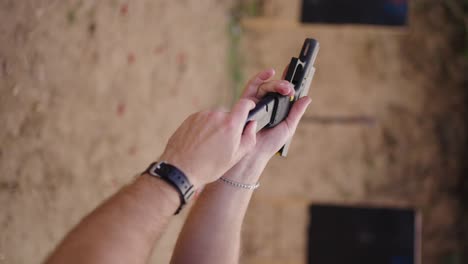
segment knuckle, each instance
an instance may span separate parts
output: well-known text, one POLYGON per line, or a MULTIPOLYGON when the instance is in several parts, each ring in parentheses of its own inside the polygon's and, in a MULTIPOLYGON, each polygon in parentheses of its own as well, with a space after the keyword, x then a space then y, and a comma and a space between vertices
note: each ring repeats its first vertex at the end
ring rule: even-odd
POLYGON ((219 114, 218 112, 212 111, 208 111, 203 115, 208 119, 212 119, 216 120, 218 118, 219 114))
POLYGON ((249 100, 245 98, 241 98, 240 100, 239 98, 238 104, 240 105, 249 100))
POLYGON ((183 123, 185 123, 192 122, 192 121, 197 119, 198 113, 194 113, 192 114, 191 114, 185 119, 183 123))
POLYGON ((217 120, 222 119, 225 115, 225 113, 217 111, 212 113, 212 117, 217 120))
POLYGON ((231 131, 235 128, 236 128, 237 125, 235 119, 231 117, 227 118, 226 118, 224 122, 225 128, 229 130, 230 131, 231 131))
POLYGON ((244 104, 246 105, 246 108, 250 109, 254 107, 255 107, 255 103, 254 101, 247 98, 244 98, 246 99, 242 99, 244 100, 244 104))
POLYGON ((217 126, 223 126, 223 123, 224 113, 216 111, 213 111, 208 113, 204 119, 207 124, 209 123, 214 125, 217 126))
POLYGON ((196 118, 194 119, 205 116, 209 113, 206 111, 198 111, 200 112, 193 113, 191 116, 191 118, 196 118))

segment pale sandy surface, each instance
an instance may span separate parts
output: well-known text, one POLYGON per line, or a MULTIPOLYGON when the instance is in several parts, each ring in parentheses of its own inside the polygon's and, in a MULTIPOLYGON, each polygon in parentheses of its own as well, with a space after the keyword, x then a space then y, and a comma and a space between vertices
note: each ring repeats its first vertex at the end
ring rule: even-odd
MULTIPOLYGON (((228 5, 219 1, 140 1, 131 5, 123 1, 35 1, 0 1, 0 60, 1 64, 0 121, 1 170, 0 183, 0 263, 39 263, 66 232, 86 213, 157 158, 169 136, 188 114, 200 109, 227 104, 230 100, 230 90, 226 64, 227 48, 226 28, 228 5)), ((156 259, 167 263, 175 234, 162 243, 156 259)), ((168 233, 175 233, 183 218, 177 218, 168 233)))

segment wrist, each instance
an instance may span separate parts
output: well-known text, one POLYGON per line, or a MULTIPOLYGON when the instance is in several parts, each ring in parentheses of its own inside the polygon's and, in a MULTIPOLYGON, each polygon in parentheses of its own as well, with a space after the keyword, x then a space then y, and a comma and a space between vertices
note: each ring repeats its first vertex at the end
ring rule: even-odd
POLYGON ((238 182, 249 184, 255 184, 258 182, 261 175, 269 159, 260 158, 262 157, 252 155, 252 156, 249 155, 245 157, 232 168, 227 172, 223 176, 224 178, 238 182))
POLYGON ((194 189, 196 190, 203 186, 205 183, 200 181, 196 170, 186 162, 185 162, 183 158, 180 158, 176 155, 172 155, 165 153, 164 152, 159 159, 159 161, 164 161, 164 162, 173 166, 177 168, 184 173, 187 178, 193 186, 194 189))
POLYGON ((164 181, 151 176, 147 172, 138 177, 133 184, 133 185, 138 193, 143 194, 147 196, 154 196, 154 199, 163 199, 166 203, 160 203, 168 206, 162 206, 163 210, 167 209, 168 215, 172 215, 177 208, 178 208, 180 204, 180 200, 178 192, 174 188, 164 181))
POLYGON ((192 196, 195 192, 195 188, 194 186, 183 172, 178 168, 164 161, 160 161, 158 162, 154 162, 145 170, 144 174, 148 174, 148 175, 165 182, 175 190, 179 195, 180 201, 180 205, 174 214, 178 214, 182 209, 189 201, 192 196))

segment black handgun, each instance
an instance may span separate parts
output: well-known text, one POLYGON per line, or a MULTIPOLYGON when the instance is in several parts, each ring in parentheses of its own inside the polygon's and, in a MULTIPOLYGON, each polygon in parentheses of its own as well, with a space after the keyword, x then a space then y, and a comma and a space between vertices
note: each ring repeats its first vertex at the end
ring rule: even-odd
MULTIPOLYGON (((294 85, 295 93, 294 97, 284 96, 278 93, 269 93, 257 103, 256 107, 250 111, 247 122, 255 120, 257 123, 257 132, 265 128, 270 128, 275 126, 285 119, 288 115, 291 108, 295 101, 302 97, 307 95, 315 72, 314 62, 316 58, 319 48, 319 43, 314 39, 307 38, 302 47, 299 58, 294 57, 292 58, 286 73, 285 79, 294 85)), ((277 152, 284 158, 287 154, 291 139, 277 152)))

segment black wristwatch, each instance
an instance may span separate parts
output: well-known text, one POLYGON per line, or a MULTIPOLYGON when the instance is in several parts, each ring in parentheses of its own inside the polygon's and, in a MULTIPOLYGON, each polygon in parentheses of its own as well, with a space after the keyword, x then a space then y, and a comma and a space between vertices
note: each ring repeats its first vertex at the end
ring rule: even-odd
POLYGON ((178 209, 176 210, 175 215, 177 215, 188 202, 193 194, 195 193, 194 187, 184 173, 176 167, 162 161, 152 163, 142 174, 148 173, 150 175, 157 178, 161 179, 165 181, 175 188, 178 192, 180 197, 181 203, 178 209))

